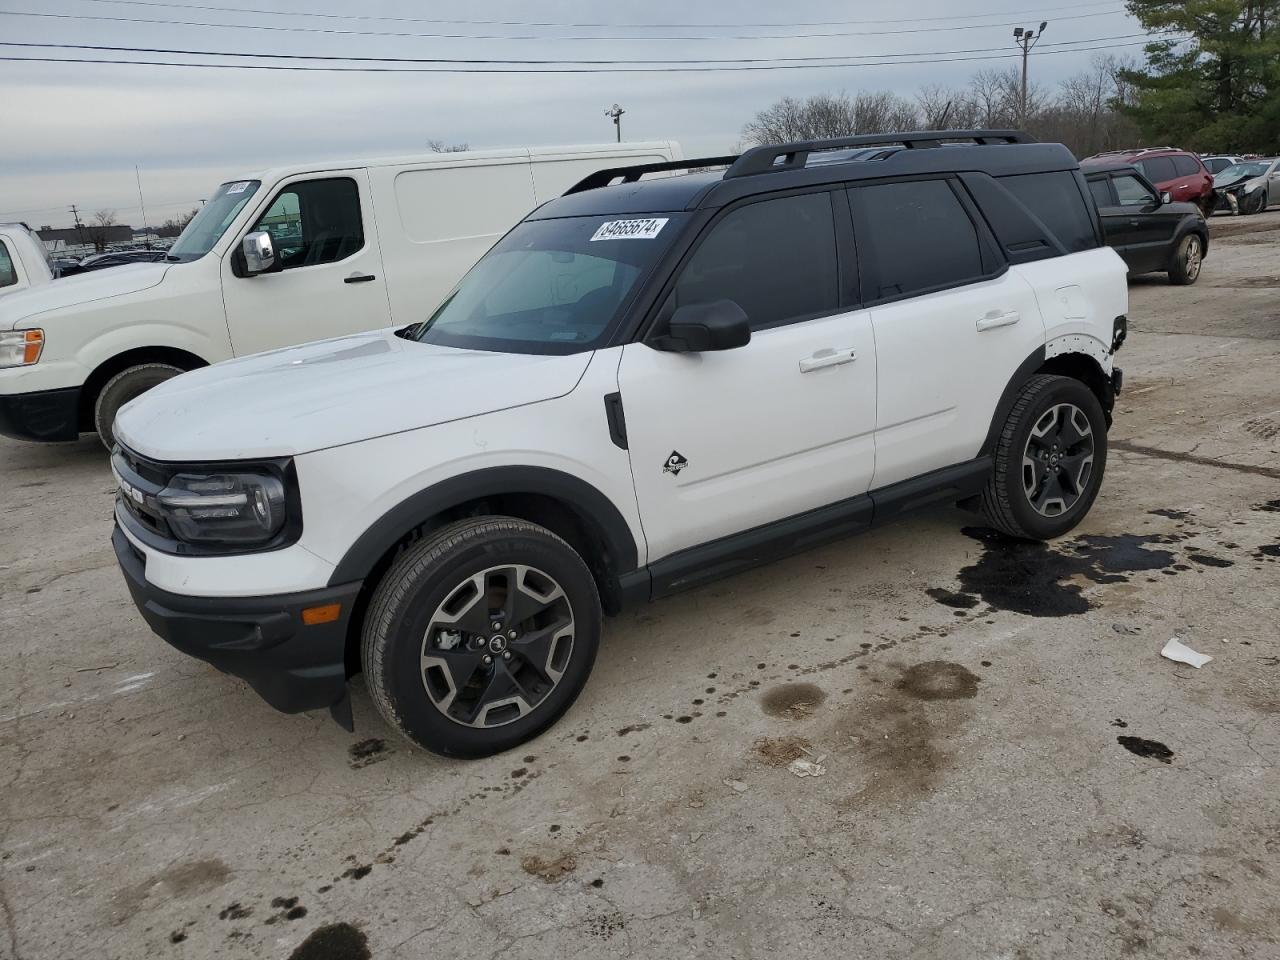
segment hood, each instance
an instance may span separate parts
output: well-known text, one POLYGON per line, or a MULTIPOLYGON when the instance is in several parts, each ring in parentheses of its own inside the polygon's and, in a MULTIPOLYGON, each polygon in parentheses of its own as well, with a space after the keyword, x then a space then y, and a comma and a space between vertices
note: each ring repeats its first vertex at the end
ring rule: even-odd
POLYGON ((0 330, 9 330, 26 320, 48 312, 142 291, 159 284, 173 264, 169 263, 141 263, 119 266, 60 278, 51 282, 17 292, 0 300, 0 330))
POLYGON ((163 461, 192 461, 290 456, 564 396, 577 385, 593 354, 550 356, 465 350, 403 340, 386 330, 309 344, 222 363, 188 373, 160 385, 122 408, 115 422, 115 436, 141 455, 163 461))

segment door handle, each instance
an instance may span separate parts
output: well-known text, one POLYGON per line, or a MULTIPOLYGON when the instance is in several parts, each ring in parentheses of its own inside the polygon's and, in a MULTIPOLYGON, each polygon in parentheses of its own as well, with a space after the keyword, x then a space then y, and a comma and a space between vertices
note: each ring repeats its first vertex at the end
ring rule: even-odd
POLYGON ((1140 226, 1140 221, 1137 219, 1129 219, 1129 225, 1135 227, 1140 226))
POLYGON ((825 348, 815 352, 812 356, 799 361, 799 368, 801 373, 807 373, 812 371, 853 362, 856 358, 856 351, 852 348, 843 348, 838 350, 833 348, 825 348))
POLYGON ((368 282, 376 279, 375 275, 371 274, 361 274, 357 272, 356 271, 344 278, 344 283, 350 284, 368 282))
POLYGON ((1020 313, 1015 310, 1006 311, 992 310, 976 321, 976 331, 981 332, 991 329, 1017 323, 1020 319, 1020 313))

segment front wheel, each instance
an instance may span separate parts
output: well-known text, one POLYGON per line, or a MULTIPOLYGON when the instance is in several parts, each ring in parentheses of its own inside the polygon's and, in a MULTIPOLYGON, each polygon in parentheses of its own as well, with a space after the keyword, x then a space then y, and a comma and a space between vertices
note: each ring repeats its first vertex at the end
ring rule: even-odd
POLYGON ((1177 245, 1169 271, 1170 283, 1176 285, 1189 285, 1195 283, 1201 271, 1204 247, 1202 238, 1195 232, 1186 234, 1177 245))
POLYGON ((1025 384, 996 442, 993 473, 982 496, 982 512, 990 524, 1008 535, 1028 540, 1046 540, 1066 534, 1085 517, 1098 493, 1104 473, 1107 453, 1107 426, 1102 407, 1094 393, 1080 381, 1063 376, 1037 375, 1025 384))
POLYGON ((94 424, 99 437, 109 451, 114 446, 113 425, 120 408, 146 391, 184 372, 181 368, 167 363, 146 363, 130 367, 114 375, 99 392, 94 404, 94 424))
POLYGON ((603 619, 596 584, 582 558, 561 538, 537 525, 505 516, 463 520, 438 530, 405 552, 389 569, 373 595, 363 627, 362 656, 366 680, 378 711, 390 725, 415 744, 442 755, 475 758, 511 749, 549 728, 576 700, 594 664, 603 619))

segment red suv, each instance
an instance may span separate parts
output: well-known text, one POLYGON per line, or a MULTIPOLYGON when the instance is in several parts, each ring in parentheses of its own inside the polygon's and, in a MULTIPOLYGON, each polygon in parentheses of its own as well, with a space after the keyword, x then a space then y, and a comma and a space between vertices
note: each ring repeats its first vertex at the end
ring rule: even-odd
POLYGON ((1167 193, 1172 201, 1196 203, 1207 217, 1213 211, 1216 201, 1212 176, 1197 156, 1189 152, 1171 147, 1153 147, 1101 153, 1080 161, 1082 168, 1103 164, 1128 163, 1136 167, 1162 194, 1167 193))

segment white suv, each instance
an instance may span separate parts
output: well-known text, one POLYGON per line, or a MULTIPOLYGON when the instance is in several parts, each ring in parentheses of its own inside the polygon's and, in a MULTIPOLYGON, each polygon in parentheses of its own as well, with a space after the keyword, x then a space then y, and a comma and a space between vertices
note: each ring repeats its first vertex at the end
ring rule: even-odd
POLYGON ((651 164, 593 174, 516 225, 421 323, 231 361, 175 378, 123 408, 116 423, 117 555, 142 616, 172 645, 249 681, 269 703, 287 712, 327 706, 350 728, 347 679, 362 669, 381 715, 415 743, 444 754, 476 757, 512 747, 546 729, 571 705, 589 675, 606 613, 882 522, 916 506, 945 499, 981 509, 989 523, 1014 536, 1041 539, 1064 534, 1086 515, 1102 483, 1127 305, 1126 266, 1102 241, 1086 186, 1069 151, 1016 132, 950 132, 759 147, 738 157, 651 164), (870 159, 807 164, 811 152, 888 143, 870 159), (719 163, 726 171, 641 179, 719 163))

